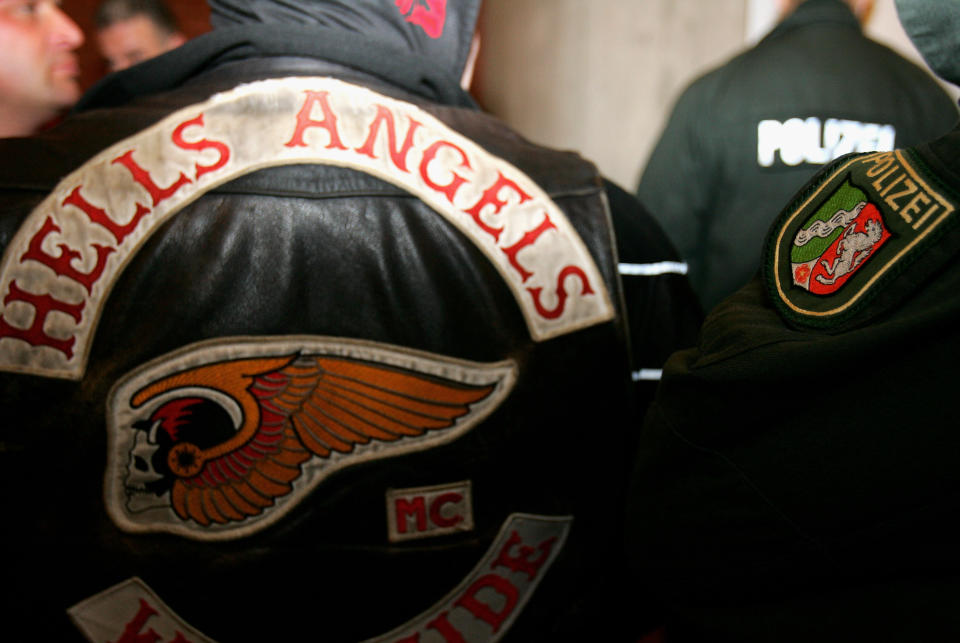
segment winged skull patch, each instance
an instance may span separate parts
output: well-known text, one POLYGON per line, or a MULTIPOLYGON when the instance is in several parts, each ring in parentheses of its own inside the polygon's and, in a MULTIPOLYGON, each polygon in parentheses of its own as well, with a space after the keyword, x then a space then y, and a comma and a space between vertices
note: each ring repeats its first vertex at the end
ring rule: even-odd
POLYGON ((297 505, 333 472, 362 462, 431 448, 458 438, 491 413, 508 394, 516 378, 511 361, 484 365, 366 342, 310 338, 220 340, 194 345, 158 360, 123 378, 109 397, 106 502, 109 513, 119 527, 130 532, 170 532, 198 539, 229 539, 245 536, 272 524, 297 505))

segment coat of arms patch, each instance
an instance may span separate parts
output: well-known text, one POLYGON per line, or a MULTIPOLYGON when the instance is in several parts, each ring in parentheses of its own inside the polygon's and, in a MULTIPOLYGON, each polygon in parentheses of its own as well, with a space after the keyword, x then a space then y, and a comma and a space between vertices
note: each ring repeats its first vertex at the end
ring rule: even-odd
POLYGON ((782 316, 798 326, 839 330, 887 308, 916 289, 916 280, 934 269, 941 253, 933 252, 951 226, 945 225, 955 213, 958 199, 928 175, 925 168, 909 150, 847 156, 826 167, 812 184, 780 216, 768 236, 763 275, 773 303, 782 316), (924 268, 906 270, 918 264, 924 268))
POLYGON ((804 226, 794 237, 791 258, 793 284, 817 295, 828 295, 840 289, 871 256, 890 239, 890 234, 876 205, 867 201, 864 192, 846 182, 808 219, 804 226))

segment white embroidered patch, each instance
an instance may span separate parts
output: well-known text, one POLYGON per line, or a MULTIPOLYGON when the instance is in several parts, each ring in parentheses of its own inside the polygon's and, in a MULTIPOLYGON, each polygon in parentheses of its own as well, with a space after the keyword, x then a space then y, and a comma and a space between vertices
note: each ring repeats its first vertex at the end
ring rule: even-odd
POLYGON ((398 643, 402 642, 437 643, 460 641, 467 643, 495 643, 505 635, 521 612, 563 547, 572 522, 573 517, 554 517, 523 514, 511 514, 484 557, 455 589, 421 615, 385 635, 371 639, 366 643, 398 643))
POLYGON ((474 523, 473 518, 471 484, 469 480, 456 483, 414 488, 388 490, 386 497, 387 503, 388 538, 392 542, 396 542, 440 536, 473 529, 474 523))
POLYGON ((614 312, 602 278, 584 243, 560 209, 528 176, 415 106, 331 78, 287 78, 244 85, 177 112, 145 130, 106 149, 65 178, 27 218, 6 249, 0 271, 0 370, 74 379, 82 378, 101 310, 120 272, 154 231, 180 209, 214 187, 259 168, 289 164, 315 163, 343 166, 372 174, 411 192, 469 237, 497 268, 515 296, 533 338, 539 341, 611 319, 614 312))
POLYGON ((185 622, 175 613, 139 578, 134 577, 81 602, 66 611, 76 627, 93 643, 101 643, 105 641, 161 641, 173 643, 214 643, 212 639, 205 636, 185 622))
MULTIPOLYGON (((417 641, 421 643, 447 643, 458 640, 467 643, 496 643, 507 633, 564 546, 573 518, 518 514, 509 515, 489 549, 467 577, 443 599, 421 615, 385 635, 371 639, 367 643, 397 643, 403 641, 417 641)), ((70 608, 68 612, 75 625, 92 642, 137 640, 166 641, 173 643, 214 643, 210 639, 183 621, 139 578, 131 578, 70 608)), ((236 614, 224 614, 220 618, 234 618, 236 614)))
MULTIPOLYGON (((109 515, 120 528, 129 532, 168 532, 200 540, 227 540, 247 536, 276 522, 317 488, 333 472, 364 462, 433 448, 459 438, 493 412, 510 392, 517 378, 513 361, 480 364, 363 341, 312 337, 228 338, 189 346, 146 365, 120 380, 108 396, 108 453, 104 492, 109 515)), ((438 523, 453 520, 439 502, 438 523)))
POLYGON ((895 147, 896 132, 894 126, 889 124, 866 123, 843 119, 829 118, 822 121, 816 117, 791 118, 781 122, 773 119, 759 121, 757 128, 757 162, 760 167, 771 167, 779 163, 790 167, 805 163, 820 165, 852 152, 892 151, 895 147))

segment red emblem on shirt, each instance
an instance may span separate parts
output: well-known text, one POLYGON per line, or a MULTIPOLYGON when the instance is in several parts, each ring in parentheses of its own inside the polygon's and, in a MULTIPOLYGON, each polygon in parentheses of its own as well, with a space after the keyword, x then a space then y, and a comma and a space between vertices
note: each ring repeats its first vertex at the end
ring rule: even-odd
POLYGON ((396 5, 407 21, 422 27, 430 38, 436 39, 441 36, 445 22, 447 0, 395 0, 396 5))

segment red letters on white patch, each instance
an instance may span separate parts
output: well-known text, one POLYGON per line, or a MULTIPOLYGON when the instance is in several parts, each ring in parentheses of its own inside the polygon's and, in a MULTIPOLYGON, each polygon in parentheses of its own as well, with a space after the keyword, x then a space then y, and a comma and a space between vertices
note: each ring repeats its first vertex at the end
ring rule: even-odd
MULTIPOLYGON (((513 513, 507 519, 487 552, 463 581, 436 604, 414 619, 384 635, 371 639, 366 643, 496 643, 509 631, 563 547, 572 523, 572 517, 555 517, 513 513)), ((138 643, 145 640, 154 643, 213 643, 208 638, 181 619, 140 579, 132 578, 70 608, 68 612, 75 625, 92 642, 138 643)), ((209 619, 234 618, 233 614, 211 615, 209 619)), ((277 632, 278 640, 284 640, 285 632, 277 632)), ((322 641, 322 628, 317 634, 322 641)))
POLYGON ((496 267, 518 301, 533 339, 540 341, 611 319, 614 311, 601 276, 586 247, 562 211, 528 176, 415 106, 330 78, 293 78, 262 81, 243 86, 177 112, 140 133, 111 146, 66 177, 28 217, 6 249, 0 269, 0 370, 81 379, 100 312, 120 273, 146 239, 181 208, 219 184, 267 166, 309 163, 340 165, 372 174, 416 195, 470 238, 496 267))
POLYGON ((185 622, 164 603, 142 580, 134 577, 102 592, 68 609, 68 613, 75 626, 93 643, 111 642, 116 643, 213 643, 213 641, 185 622))
POLYGON ((473 529, 472 495, 470 480, 451 484, 417 488, 389 490, 387 496, 388 537, 391 542, 395 542, 440 536, 473 529))

